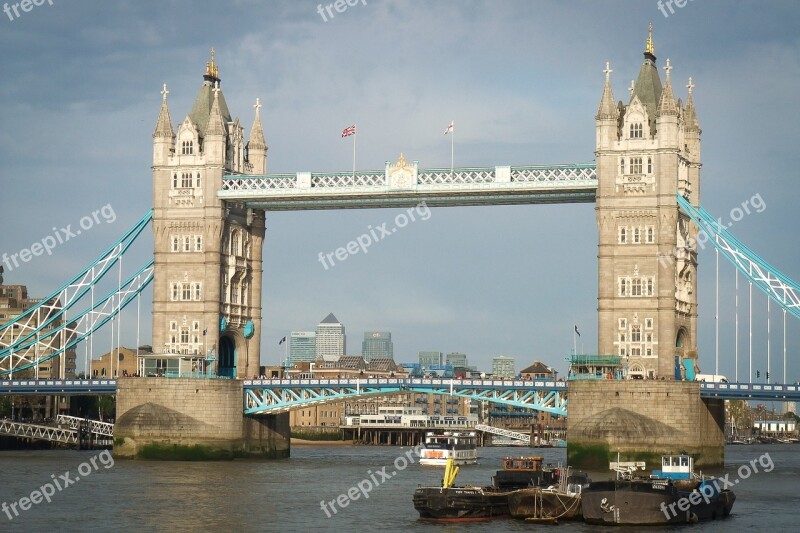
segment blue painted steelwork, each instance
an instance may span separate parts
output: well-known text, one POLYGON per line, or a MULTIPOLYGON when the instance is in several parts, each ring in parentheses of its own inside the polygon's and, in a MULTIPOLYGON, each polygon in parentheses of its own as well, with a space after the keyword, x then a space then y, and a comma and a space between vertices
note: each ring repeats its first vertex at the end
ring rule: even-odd
POLYGON ((785 310, 797 318, 800 318, 800 285, 761 258, 737 239, 721 224, 711 215, 700 206, 696 207, 680 194, 677 196, 678 204, 689 217, 709 236, 709 240, 722 254, 727 259, 757 287, 785 310))
POLYGON ((268 210, 335 209, 397 207, 412 207, 424 202, 428 207, 445 206, 594 202, 597 188, 595 163, 581 164, 442 169, 418 169, 416 163, 402 167, 411 173, 408 182, 393 183, 391 178, 392 166, 387 163, 386 169, 379 170, 269 175, 250 175, 226 174, 217 195, 221 200, 241 202, 251 208, 268 210))
POLYGON ((116 394, 117 381, 113 379, 89 380, 0 380, 0 395, 111 395, 116 394))
POLYGON ((701 397, 709 397, 725 399, 782 400, 792 401, 795 400, 800 400, 800 384, 733 383, 708 383, 704 382, 700 384, 700 393, 701 397))
POLYGON ((105 275, 122 257, 152 219, 152 209, 116 242, 86 268, 55 292, 10 321, 0 325, 0 376, 12 375, 16 371, 22 371, 54 358, 73 346, 110 320, 150 283, 153 273, 153 260, 143 267, 116 290, 100 298, 97 303, 86 309, 67 314, 105 275))
POLYGON ((295 408, 367 395, 386 394, 398 392, 428 393, 454 396, 521 408, 533 409, 559 415, 566 415, 566 395, 567 383, 548 380, 522 381, 482 380, 378 378, 373 379, 291 380, 245 380, 245 414, 272 413, 288 411, 295 408))
MULTIPOLYGON (((430 392, 456 396, 566 415, 567 397, 567 386, 566 382, 542 381, 455 380, 397 379, 333 380, 243 380, 245 414, 262 414, 282 412, 297 408, 361 396, 399 392, 430 392), (536 405, 531 403, 536 397, 533 392, 541 393, 536 405)), ((104 395, 116 393, 117 379, 87 380, 31 380, 0 380, 0 395, 104 395)), ((779 400, 793 401, 800 400, 800 384, 726 383, 699 383, 701 397, 726 399, 779 400)))
POLYGON ((10 363, 8 368, 0 368, 0 376, 4 376, 30 368, 54 358, 75 346, 118 315, 118 313, 134 300, 147 285, 152 281, 154 273, 154 261, 152 260, 120 285, 122 289, 111 292, 88 308, 44 334, 27 341, 21 341, 9 347, 8 361, 12 356, 24 359, 29 352, 35 352, 37 346, 43 346, 47 351, 47 355, 36 358, 27 363, 13 367, 10 363), (70 340, 61 346, 52 347, 48 342, 57 342, 62 331, 66 331, 70 340))

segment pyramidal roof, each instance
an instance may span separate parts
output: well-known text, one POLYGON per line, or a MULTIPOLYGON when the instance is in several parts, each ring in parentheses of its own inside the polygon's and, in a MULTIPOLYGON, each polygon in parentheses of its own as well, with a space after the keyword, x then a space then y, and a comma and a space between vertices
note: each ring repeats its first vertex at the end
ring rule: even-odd
POLYGON ((340 324, 340 323, 337 318, 332 314, 334 313, 330 313, 319 323, 324 324, 340 324))
MULTIPOLYGON (((197 127, 200 135, 205 136, 214 102, 214 85, 221 81, 218 75, 218 68, 215 62, 213 48, 211 54, 211 59, 207 64, 203 84, 191 110, 189 117, 197 127)), ((218 94, 218 104, 220 113, 224 123, 233 122, 222 91, 220 90, 218 94)))
POLYGON ((655 121, 658 104, 661 98, 662 86, 656 64, 656 57, 654 51, 654 46, 652 36, 652 24, 649 25, 648 35, 644 55, 644 60, 634 87, 634 93, 646 108, 650 123, 651 133, 655 133, 655 121))

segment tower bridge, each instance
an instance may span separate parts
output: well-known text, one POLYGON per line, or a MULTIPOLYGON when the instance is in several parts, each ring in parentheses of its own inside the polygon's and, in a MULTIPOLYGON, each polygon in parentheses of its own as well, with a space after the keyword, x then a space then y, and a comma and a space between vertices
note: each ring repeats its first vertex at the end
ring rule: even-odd
MULTIPOLYGON (((800 314, 799 285, 751 252, 722 228, 715 227, 700 205, 701 133, 690 77, 685 100, 676 98, 669 59, 659 75, 652 35, 649 31, 639 72, 625 102, 614 99, 609 63, 595 118, 595 163, 436 169, 423 168, 400 153, 399 160, 372 171, 268 173, 268 151, 257 98, 248 137, 240 120, 231 116, 213 51, 192 109, 174 128, 165 84, 153 138, 153 210, 120 243, 20 320, 0 325, 0 378, 10 378, 84 339, 114 316, 153 281, 152 346, 165 357, 190 357, 226 380, 122 378, 115 384, 119 397, 117 431, 136 445, 173 440, 182 444, 216 442, 221 427, 229 445, 288 454, 288 422, 282 414, 231 419, 233 411, 252 413, 265 413, 352 394, 352 383, 304 385, 244 381, 258 373, 260 363, 263 255, 267 211, 391 207, 489 205, 595 202, 598 240, 598 353, 623 357, 633 380, 570 383, 570 444, 593 446, 592 435, 605 435, 602 446, 615 442, 621 450, 636 446, 691 449, 708 464, 721 461, 722 402, 726 394, 763 393, 759 388, 718 390, 691 381, 697 371, 697 225, 714 236, 710 240, 752 283, 793 316, 800 314), (111 293, 102 308, 75 309, 76 302, 115 264, 146 223, 151 223, 154 239, 153 260, 111 293), (671 437, 650 446, 643 440, 619 444, 603 425, 644 422, 671 437), (43 357, 41 320, 29 319, 35 312, 54 325, 43 357), (192 429, 177 437, 164 420, 192 429), (686 419, 673 419, 677 411, 686 419)), ((564 410, 563 394, 508 392, 495 387, 461 385, 457 393, 429 383, 430 391, 516 402, 542 409, 564 410)))

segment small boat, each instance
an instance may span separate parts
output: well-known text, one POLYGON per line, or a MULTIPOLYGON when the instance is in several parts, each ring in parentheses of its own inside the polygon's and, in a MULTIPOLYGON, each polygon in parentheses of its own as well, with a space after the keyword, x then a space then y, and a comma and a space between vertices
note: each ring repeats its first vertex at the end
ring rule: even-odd
POLYGON ((565 520, 581 518, 581 492, 590 485, 590 478, 584 473, 570 474, 567 468, 566 475, 561 477, 559 484, 548 487, 535 487, 522 489, 512 492, 509 496, 508 501, 509 511, 512 517, 529 521, 556 523, 561 519, 565 520))
POLYGON ((478 457, 477 448, 478 438, 476 432, 472 431, 464 432, 426 432, 424 446, 421 450, 419 464, 431 466, 445 466, 448 460, 452 459, 455 465, 476 464, 478 457))
POLYGON ((616 479, 592 483, 582 494, 582 512, 584 521, 593 524, 616 525, 656 525, 682 523, 692 523, 702 520, 722 518, 729 514, 735 500, 734 492, 726 489, 722 491, 714 478, 702 478, 693 472, 693 458, 687 455, 670 455, 662 457, 662 469, 653 471, 649 477, 636 476, 637 470, 644 470, 644 462, 611 462, 611 469, 616 472, 616 479))
POLYGON ((504 458, 502 470, 498 470, 492 478, 492 484, 484 487, 465 486, 460 488, 453 485, 459 468, 451 462, 445 468, 445 472, 441 487, 426 487, 420 486, 416 489, 412 499, 415 509, 420 513, 420 519, 442 521, 485 521, 494 518, 509 515, 508 496, 515 490, 528 487, 543 485, 548 486, 558 482, 560 471, 549 467, 543 467, 543 457, 504 458))

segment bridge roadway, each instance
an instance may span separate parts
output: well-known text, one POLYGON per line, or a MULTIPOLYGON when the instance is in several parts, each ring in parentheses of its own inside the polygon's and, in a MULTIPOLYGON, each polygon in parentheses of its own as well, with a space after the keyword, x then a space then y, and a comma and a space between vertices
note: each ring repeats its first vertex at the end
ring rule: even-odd
MULTIPOLYGON (((406 392, 430 393, 455 396, 523 408, 540 410, 562 415, 567 415, 567 382, 548 380, 497 380, 390 378, 374 379, 283 379, 243 380, 245 414, 261 414, 285 412, 295 408, 331 402, 360 396, 406 392)), ((116 393, 117 379, 91 380, 26 380, 0 380, 0 395, 112 395, 116 393)), ((700 383, 700 396, 727 399, 790 401, 800 400, 800 384, 730 383, 700 383)))
POLYGON ((217 192, 218 197, 226 201, 240 202, 251 208, 270 211, 281 210, 366 208, 387 207, 412 207, 424 202, 429 207, 444 206, 594 202, 597 188, 595 163, 528 166, 500 166, 480 168, 420 169, 416 162, 401 160, 380 170, 331 172, 327 173, 298 172, 293 174, 257 175, 228 174, 223 177, 222 189, 217 192))

